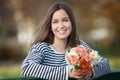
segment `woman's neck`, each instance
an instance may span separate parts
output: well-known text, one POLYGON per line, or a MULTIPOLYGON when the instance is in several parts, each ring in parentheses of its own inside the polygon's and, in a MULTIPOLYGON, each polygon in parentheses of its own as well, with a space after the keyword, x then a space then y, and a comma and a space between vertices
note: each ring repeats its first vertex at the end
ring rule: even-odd
POLYGON ((53 42, 52 46, 56 51, 63 53, 65 52, 66 48, 67 41, 65 41, 59 40, 61 41, 54 41, 54 44, 53 42))

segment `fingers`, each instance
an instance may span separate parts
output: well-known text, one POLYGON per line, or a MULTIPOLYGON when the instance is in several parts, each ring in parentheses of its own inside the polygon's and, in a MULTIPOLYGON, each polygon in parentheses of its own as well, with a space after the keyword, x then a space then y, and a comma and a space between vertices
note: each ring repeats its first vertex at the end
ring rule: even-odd
POLYGON ((83 80, 90 80, 91 75, 87 74, 86 73, 83 77, 83 80))
POLYGON ((78 79, 82 78, 79 76, 74 76, 74 78, 78 79))
POLYGON ((80 75, 79 78, 80 79, 76 78, 79 80, 90 80, 91 75, 89 74, 83 73, 85 74, 80 75))
POLYGON ((77 75, 73 77, 76 78, 78 80, 85 80, 84 77, 86 75, 82 74, 81 75, 77 75))
POLYGON ((82 79, 83 77, 81 73, 81 75, 77 73, 74 71, 70 72, 69 73, 69 77, 78 79, 82 79))
POLYGON ((90 80, 90 78, 92 74, 93 73, 88 73, 90 74, 86 73, 81 74, 74 72, 76 71, 72 71, 71 73, 70 71, 69 77, 74 78, 76 78, 78 80, 90 80))

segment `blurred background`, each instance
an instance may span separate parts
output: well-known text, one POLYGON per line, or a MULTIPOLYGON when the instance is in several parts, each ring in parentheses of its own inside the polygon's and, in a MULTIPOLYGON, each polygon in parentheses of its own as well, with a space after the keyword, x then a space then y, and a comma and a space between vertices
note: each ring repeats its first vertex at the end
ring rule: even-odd
MULTIPOLYGON (((29 47, 31 40, 34 36, 32 35, 34 30, 39 23, 41 22, 44 17, 47 10, 51 4, 58 0, 0 0, 0 78, 10 78, 21 77, 20 70, 21 65, 28 52, 29 47)), ((120 70, 120 61, 119 63, 120 57, 120 0, 62 0, 64 1, 71 5, 71 7, 73 10, 76 20, 78 30, 79 34, 79 37, 86 42, 94 49, 98 50, 100 55, 101 55, 109 60, 111 69, 114 70, 120 70)))

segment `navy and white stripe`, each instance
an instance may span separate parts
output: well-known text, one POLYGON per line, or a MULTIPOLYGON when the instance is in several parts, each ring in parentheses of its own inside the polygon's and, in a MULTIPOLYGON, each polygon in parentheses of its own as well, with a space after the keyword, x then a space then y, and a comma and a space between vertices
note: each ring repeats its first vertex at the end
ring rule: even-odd
POLYGON ((51 46, 46 43, 42 42, 43 43, 38 43, 32 46, 28 54, 28 55, 24 61, 22 67, 21 71, 23 76, 28 77, 34 77, 46 79, 51 80, 66 80, 67 72, 67 64, 65 60, 65 54, 59 54, 55 53, 53 49, 52 50, 51 46))
MULTIPOLYGON (((68 76, 68 68, 67 64, 65 60, 65 54, 58 54, 54 51, 50 45, 44 42, 38 43, 32 46, 28 54, 28 55, 24 61, 22 65, 21 72, 23 76, 28 77, 34 77, 41 78, 49 80, 67 80, 68 76)), ((93 73, 93 77, 91 78, 95 78, 101 76, 103 74, 105 74, 109 72, 110 70, 108 61, 104 58, 103 58, 99 64, 95 66, 94 65, 93 73)), ((92 50, 85 42, 81 41, 80 44, 81 45, 82 45, 87 49, 92 50)))

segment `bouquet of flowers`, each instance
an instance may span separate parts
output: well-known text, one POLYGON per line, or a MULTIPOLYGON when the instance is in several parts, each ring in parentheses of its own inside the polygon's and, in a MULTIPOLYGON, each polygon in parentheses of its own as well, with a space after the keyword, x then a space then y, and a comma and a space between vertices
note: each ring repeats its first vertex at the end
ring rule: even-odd
POLYGON ((84 46, 80 45, 79 46, 71 48, 70 49, 66 51, 66 57, 65 55, 66 59, 66 60, 68 64, 69 68, 71 72, 74 70, 79 74, 80 74, 80 75, 84 73, 88 73, 88 74, 92 72, 93 66, 99 63, 101 58, 100 54, 99 56, 98 53, 98 52, 94 50, 91 51, 84 48, 84 46))

